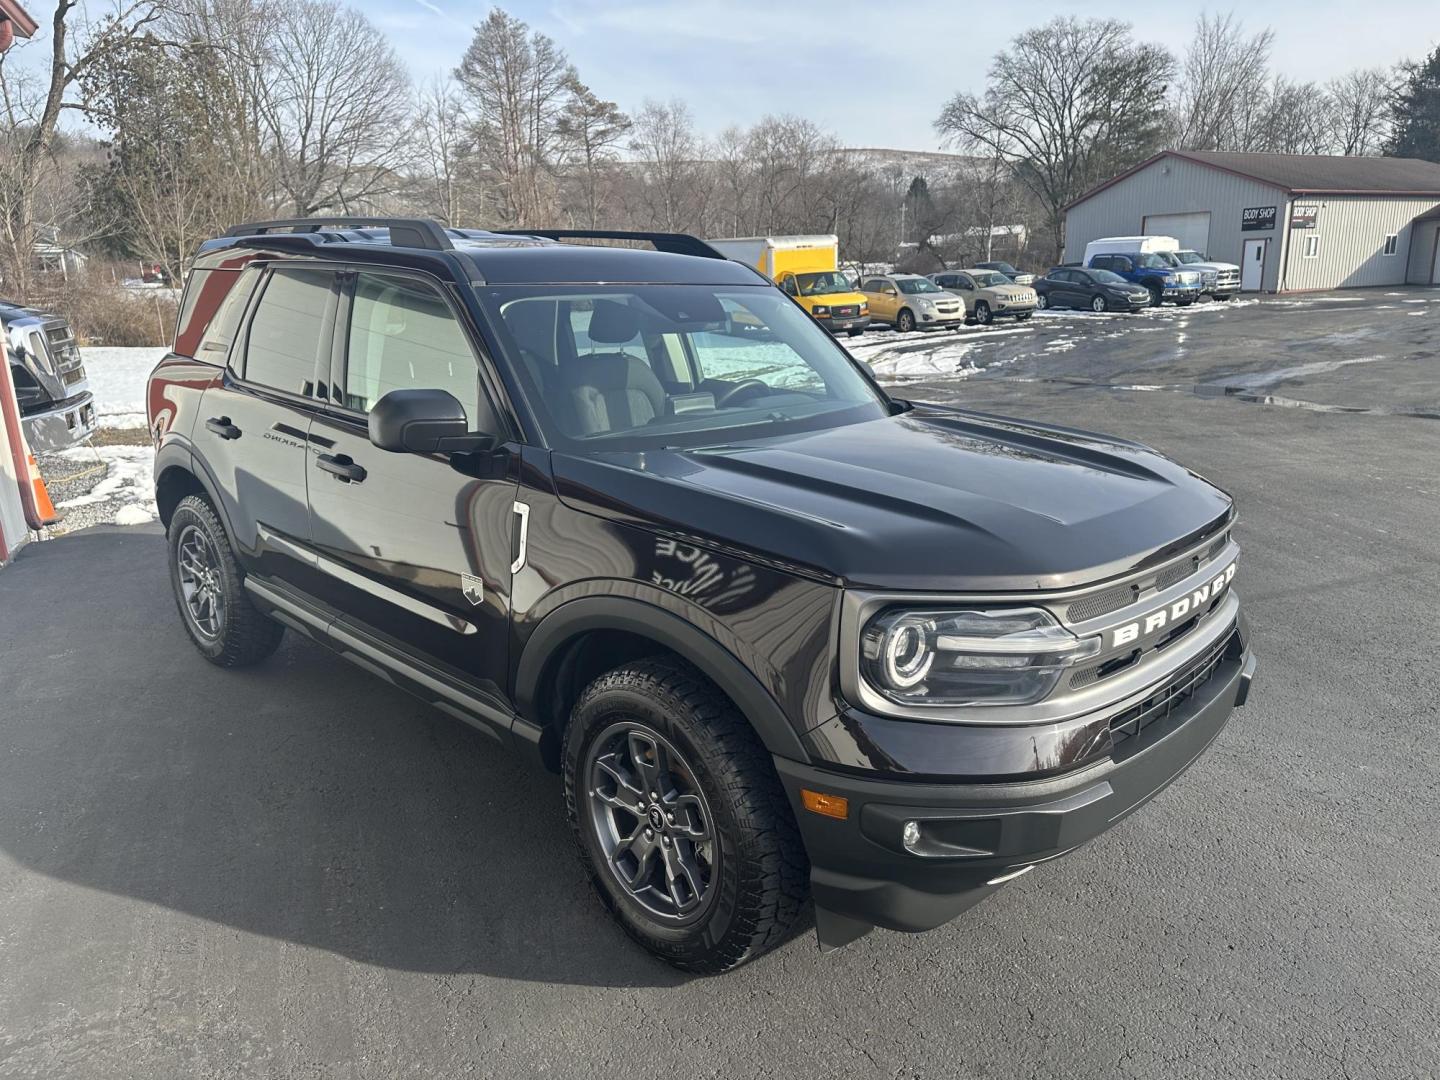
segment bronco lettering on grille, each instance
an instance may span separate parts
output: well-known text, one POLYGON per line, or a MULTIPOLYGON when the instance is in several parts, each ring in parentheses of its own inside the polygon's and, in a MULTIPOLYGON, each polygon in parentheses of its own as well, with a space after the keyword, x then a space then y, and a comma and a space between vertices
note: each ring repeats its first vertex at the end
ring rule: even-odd
POLYGON ((1158 609, 1139 619, 1111 631, 1113 648, 1136 641, 1143 635, 1147 636, 1159 630, 1168 624, 1181 621, 1193 612, 1198 612, 1203 605, 1217 597, 1228 585, 1235 575, 1237 564, 1232 562, 1224 571, 1209 582, 1162 608, 1158 609))

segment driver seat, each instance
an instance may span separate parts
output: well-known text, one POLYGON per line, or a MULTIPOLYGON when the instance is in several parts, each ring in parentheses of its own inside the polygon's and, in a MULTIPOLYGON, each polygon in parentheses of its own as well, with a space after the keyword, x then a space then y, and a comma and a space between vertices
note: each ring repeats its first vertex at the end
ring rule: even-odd
MULTIPOLYGON (((620 352, 581 354, 562 362, 560 375, 564 390, 573 408, 577 426, 576 435, 587 435, 644 426, 665 412, 666 393, 654 371, 645 360, 620 352)), ((633 341, 640 334, 640 317, 632 308, 612 300, 595 300, 587 335, 592 342, 614 345, 633 341)))

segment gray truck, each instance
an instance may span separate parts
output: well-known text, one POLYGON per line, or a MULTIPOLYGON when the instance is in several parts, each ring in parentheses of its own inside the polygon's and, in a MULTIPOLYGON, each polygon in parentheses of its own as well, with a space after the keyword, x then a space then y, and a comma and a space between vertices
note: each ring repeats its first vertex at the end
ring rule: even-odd
POLYGON ((42 313, 10 300, 0 299, 0 337, 4 342, 28 444, 33 451, 53 451, 74 447, 89 438, 96 429, 95 407, 80 354, 70 326, 63 317, 42 313))

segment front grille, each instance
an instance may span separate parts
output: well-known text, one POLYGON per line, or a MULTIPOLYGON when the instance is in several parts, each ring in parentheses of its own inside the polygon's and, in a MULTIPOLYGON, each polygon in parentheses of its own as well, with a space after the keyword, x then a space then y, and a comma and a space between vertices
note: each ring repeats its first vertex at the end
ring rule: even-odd
POLYGON ((1151 725, 1169 718, 1177 708, 1192 697, 1212 679, 1221 663, 1232 650, 1237 654, 1240 647, 1234 625, 1202 653, 1176 672, 1144 700, 1111 718, 1110 729, 1114 749, 1127 755, 1140 747, 1144 740, 1142 736, 1151 725))
POLYGON ((857 316, 859 310, 857 305, 845 305, 831 308, 832 316, 844 318, 857 316))
POLYGON ((946 305, 938 305, 937 303, 936 308, 937 312, 943 314, 953 314, 959 312, 959 305, 954 304, 946 305))
POLYGON ((1162 568, 1151 580, 1143 579, 1086 596, 1071 603, 1066 610, 1066 620, 1072 623, 1084 622, 1121 609, 1137 602, 1146 594, 1165 590, 1219 557, 1229 542, 1228 530, 1214 540, 1202 555, 1194 555, 1183 558, 1162 568))

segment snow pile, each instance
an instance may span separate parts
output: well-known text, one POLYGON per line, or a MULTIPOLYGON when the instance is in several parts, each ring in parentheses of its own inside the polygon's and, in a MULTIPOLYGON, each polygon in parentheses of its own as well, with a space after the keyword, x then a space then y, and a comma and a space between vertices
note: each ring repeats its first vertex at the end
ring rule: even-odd
POLYGON ((99 426, 113 428, 142 428, 146 426, 146 386, 150 372, 167 352, 165 348, 143 347, 84 347, 81 352, 90 389, 94 396, 99 426))
POLYGON ((104 507, 99 515, 84 514, 87 524, 109 522, 120 525, 136 525, 155 520, 157 511, 153 496, 153 449, 149 446, 106 445, 97 447, 84 446, 61 452, 60 456, 73 463, 79 468, 99 462, 107 466, 107 475, 87 493, 58 503, 57 509, 64 511, 85 507, 104 507))

